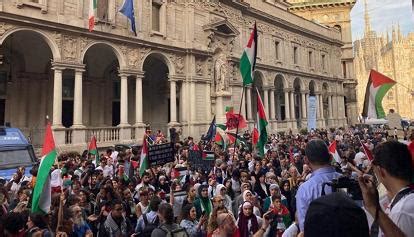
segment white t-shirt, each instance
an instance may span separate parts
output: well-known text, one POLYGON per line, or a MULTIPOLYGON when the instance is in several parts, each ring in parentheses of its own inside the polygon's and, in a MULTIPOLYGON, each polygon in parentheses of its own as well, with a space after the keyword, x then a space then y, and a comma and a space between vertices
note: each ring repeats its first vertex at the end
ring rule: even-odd
MULTIPOLYGON (((390 212, 389 206, 385 211, 385 212, 398 227, 404 232, 406 236, 414 236, 414 193, 405 196, 397 202, 394 206, 390 212)), ((385 237, 381 230, 379 236, 385 237)))
POLYGON ((283 232, 282 237, 296 237, 298 235, 299 231, 298 225, 295 223, 293 223, 283 232))

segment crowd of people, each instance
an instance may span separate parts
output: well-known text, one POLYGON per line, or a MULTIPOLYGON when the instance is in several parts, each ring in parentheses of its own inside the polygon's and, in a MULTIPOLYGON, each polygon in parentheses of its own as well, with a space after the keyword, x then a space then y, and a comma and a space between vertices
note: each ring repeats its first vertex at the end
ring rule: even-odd
MULTIPOLYGON (((308 236, 367 236, 377 229, 386 236, 414 236, 414 194, 409 186, 413 176, 413 163, 408 146, 396 141, 384 131, 353 128, 347 129, 318 130, 300 134, 270 134, 264 158, 258 156, 248 134, 244 136, 247 142, 234 149, 230 146, 225 148, 212 142, 195 142, 191 136, 180 141, 176 139, 176 161, 160 166, 152 166, 144 172, 140 172, 140 151, 134 148, 119 152, 109 149, 97 158, 86 151, 82 154, 70 153, 60 154, 50 174, 50 181, 52 197, 49 214, 31 213, 30 208, 31 193, 36 181, 37 170, 35 166, 30 172, 32 177, 26 177, 24 167, 19 167, 13 179, 0 183, 0 236, 104 236, 115 237, 134 236, 141 237, 188 236, 192 237, 211 236, 215 237, 308 236), (351 200, 348 195, 341 193, 330 194, 332 190, 329 183, 338 177, 346 177, 358 183, 364 200, 364 209, 360 208, 362 202, 351 200), (213 150, 215 158, 209 170, 195 168, 189 160, 190 150, 213 150), (334 160, 327 147, 336 140, 336 149, 340 156, 340 162, 334 160), (375 155, 372 162, 362 144, 375 155), (383 184, 385 192, 376 186, 377 180, 383 184), (376 198, 376 190, 385 195, 382 199, 376 198)), ((162 134, 162 139, 155 136, 154 141, 166 140, 162 134)))

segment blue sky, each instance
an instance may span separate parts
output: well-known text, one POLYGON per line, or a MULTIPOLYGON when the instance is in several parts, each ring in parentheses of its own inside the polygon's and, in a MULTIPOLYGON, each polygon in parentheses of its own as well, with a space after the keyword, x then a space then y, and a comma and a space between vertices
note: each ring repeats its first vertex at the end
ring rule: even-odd
MULTIPOLYGON (((410 32, 414 32, 414 22, 412 14, 412 0, 367 0, 368 5, 368 9, 371 21, 371 26, 377 33, 384 32, 388 29, 390 31, 393 24, 400 23, 401 29, 404 35, 410 32)), ((362 38, 364 31, 364 0, 357 0, 357 2, 352 10, 351 14, 352 30, 353 42, 357 39, 362 38)))

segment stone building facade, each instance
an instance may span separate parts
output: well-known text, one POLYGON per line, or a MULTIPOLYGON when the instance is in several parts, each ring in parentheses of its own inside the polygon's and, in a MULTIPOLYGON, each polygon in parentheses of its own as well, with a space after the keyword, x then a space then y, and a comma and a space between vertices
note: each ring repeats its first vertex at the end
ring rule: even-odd
POLYGON ((388 113, 389 109, 394 109, 403 117, 412 119, 414 116, 414 90, 414 81, 412 77, 414 70, 414 32, 404 36, 401 32, 399 25, 394 25, 390 31, 378 33, 372 30, 369 13, 365 4, 365 26, 363 38, 354 42, 355 50, 355 68, 358 81, 358 88, 357 90, 359 111, 362 112, 367 83, 369 76, 370 70, 374 69, 398 82, 387 93, 383 100, 384 111, 388 113))
POLYGON ((0 0, 0 122, 11 122, 12 126, 21 128, 35 144, 41 144, 44 126, 48 118, 52 122, 56 143, 60 149, 84 149, 91 136, 96 135, 100 147, 117 143, 135 142, 140 140, 148 123, 154 131, 159 129, 167 133, 169 127, 176 127, 185 135, 190 135, 196 138, 206 131, 213 116, 216 115, 218 122, 225 122, 224 108, 232 105, 237 112, 242 92, 242 80, 239 72, 238 61, 255 21, 257 22, 259 38, 257 64, 253 85, 245 90, 242 112, 253 126, 256 108, 256 87, 262 97, 269 121, 269 132, 296 130, 306 127, 307 100, 310 93, 318 97, 317 119, 319 127, 343 126, 347 123, 344 100, 346 81, 341 70, 342 43, 340 31, 311 22, 288 11, 289 4, 283 1, 232 1, 228 0, 207 2, 151 0, 134 0, 138 37, 131 32, 126 17, 118 12, 123 0, 99 1, 94 32, 88 32, 88 1, 78 0, 53 1, 49 0, 0 0))
MULTIPOLYGON (((357 116, 358 112, 357 107, 357 99, 356 92, 357 82, 354 69, 354 61, 352 37, 351 22, 350 14, 352 9, 357 0, 289 0, 287 1, 293 5, 289 9, 289 11, 299 15, 307 19, 327 26, 338 30, 341 34, 341 40, 343 41, 341 63, 342 76, 345 80, 344 83, 345 110, 349 125, 357 123, 357 116)), ((328 106, 328 99, 325 95, 323 99, 325 108, 328 106)))

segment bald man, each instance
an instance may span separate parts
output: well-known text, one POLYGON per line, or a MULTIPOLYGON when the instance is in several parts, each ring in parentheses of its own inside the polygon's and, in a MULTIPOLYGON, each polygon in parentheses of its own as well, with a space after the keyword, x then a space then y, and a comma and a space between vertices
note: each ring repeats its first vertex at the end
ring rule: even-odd
POLYGON ((218 232, 217 230, 215 231, 214 232, 212 236, 215 237, 229 237, 233 236, 234 233, 237 228, 233 215, 228 213, 222 213, 217 216, 218 232))

